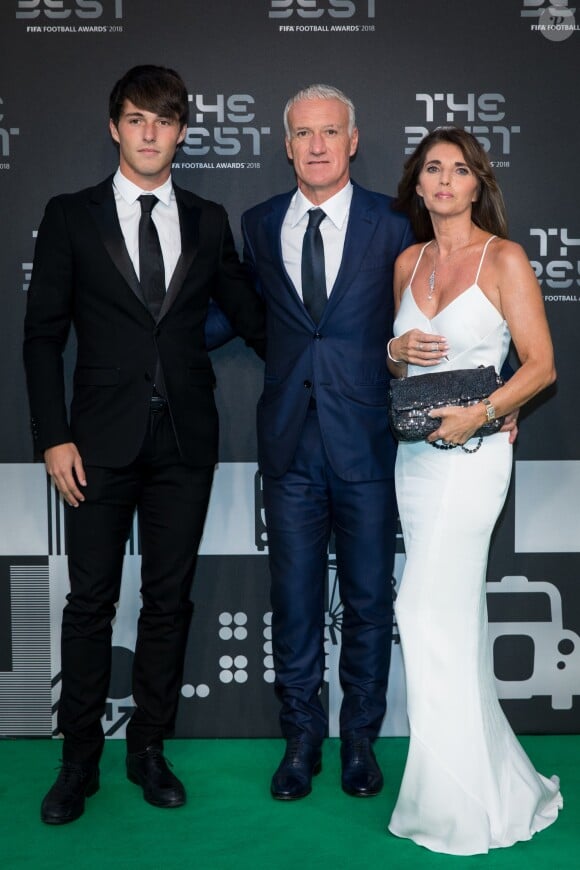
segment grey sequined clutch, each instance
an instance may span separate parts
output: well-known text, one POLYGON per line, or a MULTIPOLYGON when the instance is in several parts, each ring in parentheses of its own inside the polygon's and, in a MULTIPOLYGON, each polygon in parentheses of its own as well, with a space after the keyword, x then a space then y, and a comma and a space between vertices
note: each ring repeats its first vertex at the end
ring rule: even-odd
MULTIPOLYGON (((389 422, 394 435, 399 441, 410 442, 424 440, 440 426, 441 418, 427 416, 430 410, 447 406, 467 406, 476 404, 496 390, 504 382, 492 366, 482 366, 472 369, 447 370, 443 372, 432 372, 420 375, 391 380, 389 392, 389 422)), ((497 432, 503 424, 505 418, 501 417, 486 423, 474 433, 474 437, 483 437, 497 432)))

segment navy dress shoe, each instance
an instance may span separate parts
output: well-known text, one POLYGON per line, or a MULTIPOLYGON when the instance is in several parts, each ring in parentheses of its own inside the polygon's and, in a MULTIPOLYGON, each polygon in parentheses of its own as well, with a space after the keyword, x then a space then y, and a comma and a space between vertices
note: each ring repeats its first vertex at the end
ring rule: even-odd
POLYGON ((80 817, 84 813, 85 798, 94 795, 99 788, 99 772, 97 766, 78 764, 64 761, 59 774, 54 784, 44 798, 41 807, 41 820, 46 823, 56 825, 69 823, 80 817))
POLYGON ((349 795, 361 797, 374 796, 380 793, 383 786, 383 777, 379 767, 369 738, 364 737, 360 738, 350 738, 343 741, 341 745, 341 752, 342 774, 341 782, 343 790, 349 795))
POLYGON ((321 747, 307 742, 302 735, 288 739, 284 756, 272 779, 271 786, 271 793, 274 798, 280 800, 295 800, 307 796, 311 791, 311 778, 321 772, 321 747))
POLYGON ((131 753, 127 755, 127 776, 130 781, 141 786, 145 800, 156 807, 171 808, 182 806, 186 801, 186 795, 184 787, 180 781, 170 770, 160 747, 153 745, 138 753, 131 753))

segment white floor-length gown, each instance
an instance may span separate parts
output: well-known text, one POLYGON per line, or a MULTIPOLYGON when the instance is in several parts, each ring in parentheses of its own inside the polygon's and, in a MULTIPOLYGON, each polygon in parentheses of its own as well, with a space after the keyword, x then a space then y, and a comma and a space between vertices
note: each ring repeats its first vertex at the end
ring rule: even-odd
MULTIPOLYGON (((485 437, 478 452, 466 453, 460 448, 442 451, 425 442, 399 445, 396 468, 397 495, 406 549, 406 564, 395 609, 401 639, 406 675, 410 736, 409 752, 399 795, 388 830, 435 851, 458 855, 472 855, 525 840, 554 821, 562 804, 557 776, 550 780, 537 773, 513 733, 497 700, 488 634, 485 586, 489 541, 506 496, 512 467, 512 451, 507 432, 485 437)), ((409 365, 408 376, 432 371, 494 365, 499 372, 507 354, 511 336, 505 321, 477 284, 489 239, 484 249, 474 283, 430 321, 414 300, 412 285, 417 266, 403 297, 395 325, 395 336, 414 328, 445 336, 450 346, 449 360, 435 369, 409 365)), ((471 439, 466 446, 473 448, 478 439, 471 439)))

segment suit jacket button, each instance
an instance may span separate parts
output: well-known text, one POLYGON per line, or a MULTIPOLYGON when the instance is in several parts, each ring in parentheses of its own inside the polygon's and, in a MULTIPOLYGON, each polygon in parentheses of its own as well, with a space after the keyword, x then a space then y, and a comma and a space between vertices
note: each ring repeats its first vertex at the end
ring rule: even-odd
POLYGON ((310 389, 312 388, 312 384, 311 381, 307 380, 305 380, 303 384, 303 385, 306 389, 310 389))
POLYGON ((316 332, 313 337, 313 339, 318 341, 322 339, 322 335, 318 332, 316 332))

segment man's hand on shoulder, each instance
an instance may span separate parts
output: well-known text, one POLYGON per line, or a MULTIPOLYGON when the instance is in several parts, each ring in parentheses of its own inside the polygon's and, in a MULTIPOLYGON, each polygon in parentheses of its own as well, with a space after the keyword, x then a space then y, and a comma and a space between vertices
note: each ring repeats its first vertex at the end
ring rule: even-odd
POLYGON ((78 507, 80 502, 84 502, 85 498, 78 486, 86 486, 86 478, 81 457, 75 444, 69 442, 48 448, 44 453, 44 459, 47 471, 68 504, 74 507, 78 507))

